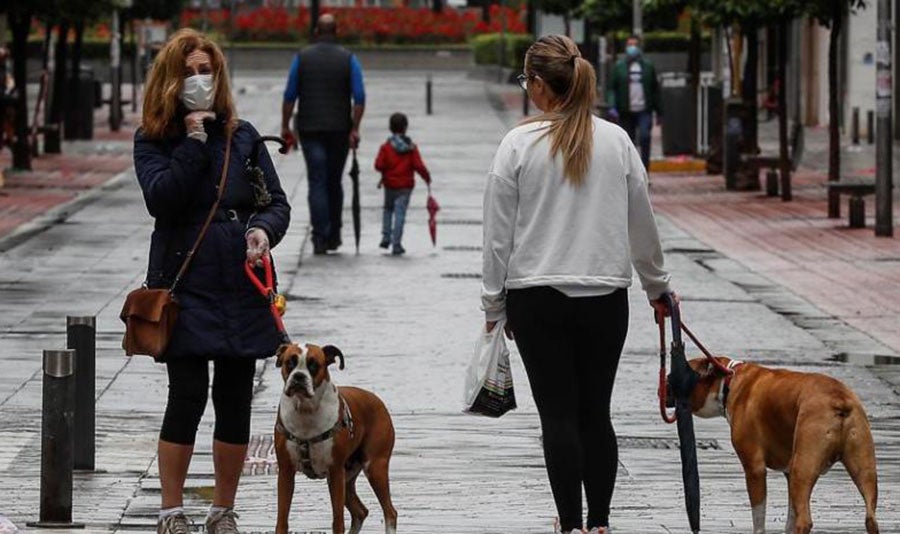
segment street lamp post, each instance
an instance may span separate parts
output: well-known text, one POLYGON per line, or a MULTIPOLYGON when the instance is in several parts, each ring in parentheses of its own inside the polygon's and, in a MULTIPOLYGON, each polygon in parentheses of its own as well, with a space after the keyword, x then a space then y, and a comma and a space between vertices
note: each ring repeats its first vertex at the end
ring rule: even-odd
POLYGON ((891 0, 878 0, 878 12, 876 55, 876 208, 875 236, 893 237, 893 218, 892 209, 893 195, 892 172, 892 111, 892 103, 893 91, 891 27, 892 23, 891 0))

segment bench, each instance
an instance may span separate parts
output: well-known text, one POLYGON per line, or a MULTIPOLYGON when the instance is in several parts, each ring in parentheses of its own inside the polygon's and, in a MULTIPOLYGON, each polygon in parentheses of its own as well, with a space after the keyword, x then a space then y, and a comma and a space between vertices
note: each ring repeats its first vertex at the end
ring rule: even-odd
POLYGON ((859 178, 834 182, 827 183, 829 193, 834 193, 838 195, 845 194, 850 195, 849 206, 849 228, 865 228, 865 207, 864 196, 875 194, 875 183, 874 179, 867 179, 859 178))
MULTIPOLYGON (((752 169, 758 174, 759 170, 764 168, 768 169, 766 175, 765 187, 767 196, 776 197, 779 195, 779 178, 780 158, 777 156, 769 156, 755 155, 747 157, 748 164, 753 166, 752 169)), ((805 131, 802 124, 795 123, 789 136, 789 159, 792 172, 796 172, 803 157, 805 146, 805 131)))

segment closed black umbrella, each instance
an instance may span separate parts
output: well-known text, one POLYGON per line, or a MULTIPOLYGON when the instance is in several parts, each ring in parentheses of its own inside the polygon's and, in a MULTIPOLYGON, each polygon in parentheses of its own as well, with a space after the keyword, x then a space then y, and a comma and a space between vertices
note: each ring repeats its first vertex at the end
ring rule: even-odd
POLYGON ((699 479, 695 438, 690 400, 690 396, 699 378, 687 363, 684 346, 681 335, 681 321, 679 307, 671 294, 665 294, 670 313, 673 339, 671 345, 671 371, 668 381, 674 395, 682 466, 682 474, 684 486, 685 504, 691 530, 695 534, 700 531, 700 500, 699 479))
POLYGON ((360 211, 359 188, 359 175, 360 173, 356 150, 354 148, 351 168, 349 175, 351 178, 353 187, 352 192, 352 209, 353 225, 356 249, 356 252, 359 253, 360 234, 361 229, 360 224, 360 211))

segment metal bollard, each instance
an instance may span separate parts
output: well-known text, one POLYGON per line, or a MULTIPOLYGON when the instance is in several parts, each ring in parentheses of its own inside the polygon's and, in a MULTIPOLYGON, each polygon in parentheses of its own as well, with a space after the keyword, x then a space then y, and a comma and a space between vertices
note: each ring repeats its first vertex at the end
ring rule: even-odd
POLYGON ((873 145, 875 141, 874 110, 867 110, 867 141, 869 145, 873 145))
POLYGON ((727 190, 736 190, 737 186, 737 177, 741 164, 740 160, 739 145, 742 132, 742 126, 740 118, 736 117, 731 117, 726 124, 724 137, 723 164, 723 172, 727 190))
POLYGON ((28 527, 43 528, 84 528, 84 524, 72 523, 73 470, 75 385, 75 350, 44 350, 43 355, 43 370, 42 431, 40 503, 39 522, 26 523, 28 527))
POLYGON ((766 192, 767 196, 771 197, 775 197, 779 196, 779 177, 778 173, 775 169, 769 168, 766 173, 766 192))
POLYGON ((865 217, 865 203, 863 197, 859 196, 851 196, 849 203, 849 228, 865 228, 866 224, 865 217))
POLYGON ((853 145, 859 145, 860 135, 859 129, 860 127, 860 111, 858 107, 854 107, 852 110, 851 131, 851 139, 853 145))
POLYGON ((76 368, 75 380, 76 386, 74 450, 74 469, 92 471, 95 467, 95 429, 96 331, 96 320, 94 316, 67 316, 67 348, 75 350, 76 368))
POLYGON ((429 75, 426 82, 426 111, 427 115, 432 115, 433 110, 432 105, 432 79, 430 75, 429 75))

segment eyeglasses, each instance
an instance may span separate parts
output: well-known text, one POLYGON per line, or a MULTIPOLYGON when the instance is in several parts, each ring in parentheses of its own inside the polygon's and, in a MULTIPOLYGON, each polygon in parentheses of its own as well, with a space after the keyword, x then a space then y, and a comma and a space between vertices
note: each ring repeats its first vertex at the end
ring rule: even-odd
POLYGON ((527 74, 523 73, 518 75, 516 79, 521 88, 525 91, 527 91, 527 87, 529 80, 539 77, 533 74, 527 74))

